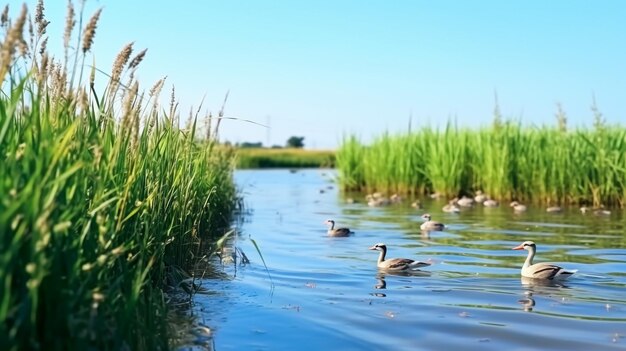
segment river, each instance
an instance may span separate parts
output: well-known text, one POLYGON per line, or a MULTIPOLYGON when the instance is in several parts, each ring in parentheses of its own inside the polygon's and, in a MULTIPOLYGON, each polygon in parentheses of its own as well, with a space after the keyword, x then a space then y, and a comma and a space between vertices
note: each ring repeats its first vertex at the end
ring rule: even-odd
MULTIPOLYGON (((452 215, 441 211, 445 201, 424 200, 424 210, 412 209, 410 200, 384 207, 368 207, 361 194, 355 197, 360 202, 348 203, 335 182, 336 173, 332 170, 282 170, 238 170, 234 176, 244 198, 248 213, 238 227, 238 235, 232 243, 250 259, 250 264, 215 264, 219 273, 201 280, 203 290, 194 297, 193 317, 211 333, 209 349, 224 350, 620 350, 626 349, 626 237, 621 210, 615 211, 609 216, 582 215, 576 207, 558 214, 548 213, 542 208, 530 206, 526 213, 516 214, 509 207, 489 208, 477 206, 452 215), (525 240, 534 240, 538 247, 536 262, 549 261, 579 271, 566 282, 547 284, 522 280, 519 273, 527 252, 510 250, 525 240), (419 274, 406 276, 381 273, 376 266, 378 253, 367 248, 382 241, 389 247, 388 257, 407 257, 432 262, 419 274), (420 231, 420 215, 425 211, 448 226, 444 231, 425 234, 420 231), (324 221, 329 218, 352 229, 356 234, 346 238, 328 238, 324 221)), ((180 349, 198 349, 199 345, 190 344, 180 349)))

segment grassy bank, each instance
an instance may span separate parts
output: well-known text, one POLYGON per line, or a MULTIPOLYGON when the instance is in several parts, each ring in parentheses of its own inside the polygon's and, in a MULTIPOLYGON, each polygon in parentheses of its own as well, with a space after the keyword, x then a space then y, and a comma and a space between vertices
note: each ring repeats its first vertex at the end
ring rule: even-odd
POLYGON ((558 128, 548 127, 524 127, 514 122, 500 123, 493 126, 479 129, 458 129, 450 124, 443 131, 426 128, 407 134, 395 135, 383 134, 368 146, 353 136, 346 137, 337 155, 337 163, 343 188, 352 190, 394 192, 420 195, 437 191, 451 197, 464 193, 471 194, 480 189, 500 200, 514 199, 552 204, 576 204, 585 203, 623 206, 626 202, 626 129, 619 126, 606 126, 599 120, 593 129, 568 130, 563 123, 558 128))
POLYGON ((132 45, 126 45, 119 54, 109 74, 98 73, 84 62, 92 62, 90 51, 99 13, 80 22, 68 9, 64 59, 53 59, 45 48, 47 23, 41 6, 33 15, 34 37, 23 38, 28 22, 25 8, 12 20, 2 22, 5 35, 2 45, 0 115, 0 350, 162 350, 168 348, 167 299, 166 289, 177 284, 176 274, 195 261, 200 239, 219 236, 229 221, 235 195, 232 179, 232 155, 213 147, 212 141, 198 147, 194 120, 185 131, 177 128, 177 113, 172 106, 166 115, 157 100, 164 81, 160 81, 147 92, 143 92, 133 75, 146 51, 134 55, 132 45), (83 28, 73 29, 76 22, 85 24, 83 28))
POLYGON ((240 148, 236 150, 237 158, 237 168, 309 168, 334 167, 335 163, 335 152, 328 150, 310 150, 291 148, 279 148, 275 149, 269 148, 240 148))

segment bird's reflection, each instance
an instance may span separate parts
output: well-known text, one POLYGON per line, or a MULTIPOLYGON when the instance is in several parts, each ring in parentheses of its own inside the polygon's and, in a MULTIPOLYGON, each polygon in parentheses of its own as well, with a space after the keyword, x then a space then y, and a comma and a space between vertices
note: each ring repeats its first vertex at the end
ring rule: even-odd
MULTIPOLYGON (((387 284, 386 277, 389 276, 415 277, 426 277, 431 275, 431 272, 427 271, 417 270, 410 270, 406 271, 391 272, 387 271, 378 271, 375 277, 377 283, 374 285, 374 289, 379 290, 387 290, 387 284)), ((386 297, 386 294, 378 292, 376 293, 372 293, 373 296, 382 297, 386 297)))
POLYGON ((525 312, 532 312, 536 305, 534 295, 542 295, 550 297, 556 294, 561 294, 565 288, 569 288, 561 281, 543 279, 538 279, 525 277, 521 277, 521 283, 524 290, 524 297, 518 300, 525 312))

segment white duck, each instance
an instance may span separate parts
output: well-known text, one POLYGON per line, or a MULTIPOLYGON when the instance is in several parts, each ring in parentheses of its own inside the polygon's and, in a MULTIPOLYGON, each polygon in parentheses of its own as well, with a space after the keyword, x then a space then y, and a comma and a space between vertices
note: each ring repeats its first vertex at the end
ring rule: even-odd
POLYGON ((498 207, 499 205, 498 201, 491 199, 486 199, 483 203, 484 206, 487 207, 498 207))
POLYGON ((461 197, 463 198, 457 200, 456 202, 459 206, 464 207, 472 207, 474 203, 474 199, 466 196, 461 197))
POLYGON ((525 212, 527 209, 528 208, 524 205, 516 201, 514 201, 510 203, 510 207, 512 207, 515 213, 516 212, 525 212))
POLYGON ((481 190, 477 190, 474 197, 474 201, 477 203, 482 203, 486 200, 488 199, 488 195, 484 194, 481 190))
POLYGON ((373 250, 380 251, 379 257, 377 263, 377 267, 384 270, 391 271, 406 271, 415 270, 421 267, 430 266, 430 263, 412 260, 413 259, 399 258, 395 258, 385 259, 387 248, 385 244, 381 243, 378 243, 368 249, 373 250))
POLYGON ((335 226, 335 221, 331 219, 328 219, 325 223, 329 225, 330 225, 330 227, 327 232, 328 236, 339 237, 345 237, 350 235, 354 233, 348 228, 334 228, 335 226))
POLYGON ((521 270, 521 274, 523 277, 539 279, 555 280, 560 279, 566 279, 575 273, 578 270, 568 270, 556 265, 548 263, 539 263, 533 264, 532 261, 536 252, 536 244, 532 241, 526 241, 512 249, 514 250, 528 250, 528 255, 521 270))
POLYGON ((443 210, 441 211, 448 213, 458 213, 460 212, 460 208, 455 205, 454 202, 455 201, 451 201, 441 209, 443 210))
POLYGON ((444 224, 436 221, 433 221, 431 215, 427 213, 427 214, 422 215, 421 218, 427 220, 420 225, 420 229, 424 231, 440 231, 444 230, 445 226, 444 224))

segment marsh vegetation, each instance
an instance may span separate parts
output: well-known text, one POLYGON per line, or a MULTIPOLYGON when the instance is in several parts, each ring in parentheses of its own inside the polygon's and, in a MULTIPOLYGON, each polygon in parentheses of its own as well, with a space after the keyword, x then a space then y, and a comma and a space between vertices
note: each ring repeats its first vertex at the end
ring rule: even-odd
POLYGON ((11 18, 8 6, 3 10, 1 28, 4 33, 0 71, 0 252, 0 350, 85 350, 89 349, 156 350, 168 348, 167 305, 171 292, 189 277, 185 273, 203 253, 199 249, 203 240, 210 246, 212 239, 221 236, 230 220, 235 198, 235 189, 232 179, 233 156, 229 151, 215 147, 216 128, 207 127, 200 137, 198 116, 192 116, 184 129, 180 127, 174 91, 169 109, 160 106, 159 97, 165 81, 160 80, 145 92, 135 78, 135 73, 147 50, 136 53, 132 43, 123 46, 108 74, 95 67, 90 53, 101 11, 87 19, 69 3, 65 25, 64 52, 60 59, 48 52, 46 29, 49 24, 41 0, 30 18, 25 5, 11 18))
POLYGON ((596 109, 596 125, 592 128, 567 129, 563 119, 557 127, 545 126, 523 126, 520 122, 508 121, 477 129, 461 128, 449 123, 444 129, 426 128, 407 133, 396 134, 384 133, 368 145, 353 135, 345 138, 337 154, 337 166, 342 187, 347 190, 408 194, 419 196, 437 192, 450 198, 462 195, 472 195, 480 190, 496 199, 528 201, 547 205, 564 204, 575 204, 623 206, 626 202, 626 127, 605 125, 596 109))

